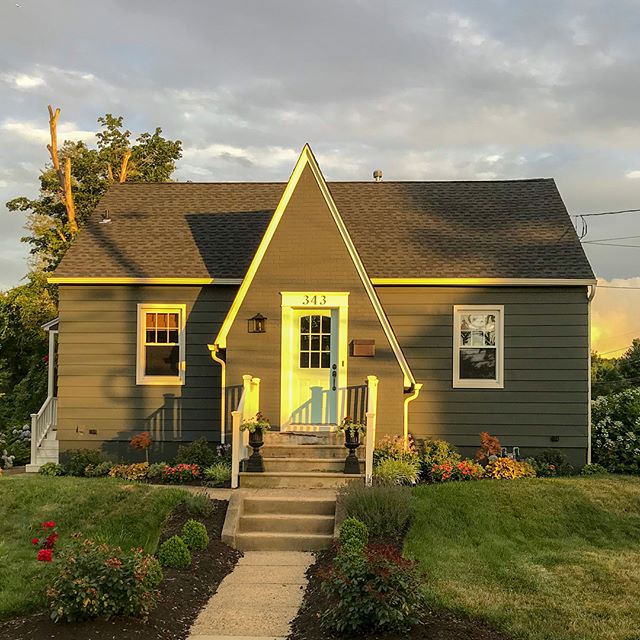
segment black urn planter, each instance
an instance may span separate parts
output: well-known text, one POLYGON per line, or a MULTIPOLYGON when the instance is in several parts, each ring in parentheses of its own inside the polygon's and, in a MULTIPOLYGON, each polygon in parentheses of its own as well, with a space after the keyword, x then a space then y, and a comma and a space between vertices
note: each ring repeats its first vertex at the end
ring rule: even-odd
POLYGON ((357 450, 360 445, 360 434, 358 430, 351 430, 347 429, 344 431, 345 437, 345 446, 348 450, 348 454, 345 460, 344 471, 345 474, 360 474, 360 464, 356 454, 357 450))
POLYGON ((249 444, 252 448, 253 452, 249 458, 247 464, 247 472, 264 472, 264 462, 260 450, 264 443, 263 432, 260 428, 254 431, 249 433, 249 444))

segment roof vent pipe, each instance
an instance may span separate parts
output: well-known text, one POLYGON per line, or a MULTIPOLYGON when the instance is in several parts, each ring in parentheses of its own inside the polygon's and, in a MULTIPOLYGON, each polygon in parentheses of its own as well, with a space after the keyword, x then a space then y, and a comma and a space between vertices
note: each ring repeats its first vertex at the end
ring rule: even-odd
POLYGON ((101 216, 100 224, 107 224, 111 222, 111 219, 110 214, 108 209, 103 213, 102 212, 101 216))
POLYGON ((381 182, 382 180, 382 174, 383 176, 382 170, 378 169, 377 169, 373 171, 373 177, 375 182, 381 182))

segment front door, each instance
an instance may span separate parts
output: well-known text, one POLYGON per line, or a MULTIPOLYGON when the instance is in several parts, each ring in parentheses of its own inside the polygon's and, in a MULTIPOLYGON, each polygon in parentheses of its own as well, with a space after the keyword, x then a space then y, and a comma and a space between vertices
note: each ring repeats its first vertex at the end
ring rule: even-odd
POLYGON ((291 425, 329 425, 337 423, 337 381, 338 372, 337 351, 338 313, 337 309, 295 309, 293 315, 294 333, 294 343, 297 347, 292 350, 292 363, 291 425))

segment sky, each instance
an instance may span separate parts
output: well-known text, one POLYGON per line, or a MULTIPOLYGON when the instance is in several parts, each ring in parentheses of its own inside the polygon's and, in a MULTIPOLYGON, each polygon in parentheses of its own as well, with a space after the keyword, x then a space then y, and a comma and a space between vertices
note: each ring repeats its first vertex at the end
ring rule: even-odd
MULTIPOLYGON (((640 207, 640 2, 636 0, 440 1, 410 0, 267 0, 131 0, 71 1, 0 0, 0 289, 16 285, 27 271, 27 247, 19 241, 24 220, 1 205, 12 197, 37 194, 39 171, 47 161, 47 103, 60 107, 59 138, 93 140, 97 117, 108 112, 122 116, 134 134, 161 126, 167 137, 182 140, 185 150, 174 177, 182 181, 286 180, 305 141, 310 143, 328 180, 371 179, 372 170, 381 167, 385 179, 447 180, 554 177, 571 214, 640 207)), ((640 289, 600 289, 594 301, 594 337, 597 349, 618 355, 633 335, 640 335, 640 289)), ((640 248, 587 244, 584 248, 602 284, 640 287, 640 248)), ((587 241, 640 235, 640 213, 589 218, 587 241)), ((640 245, 640 237, 609 242, 640 245)))

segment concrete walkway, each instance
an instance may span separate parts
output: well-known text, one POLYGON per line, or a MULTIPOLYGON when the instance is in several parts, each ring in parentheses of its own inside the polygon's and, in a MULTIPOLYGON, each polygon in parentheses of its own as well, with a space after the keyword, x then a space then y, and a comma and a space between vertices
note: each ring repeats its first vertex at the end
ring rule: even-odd
POLYGON ((284 640, 289 634, 291 621, 296 616, 303 599, 307 581, 305 573, 314 560, 312 553, 294 552, 256 552, 246 552, 232 572, 222 582, 217 591, 199 615, 191 629, 189 640, 284 640))

